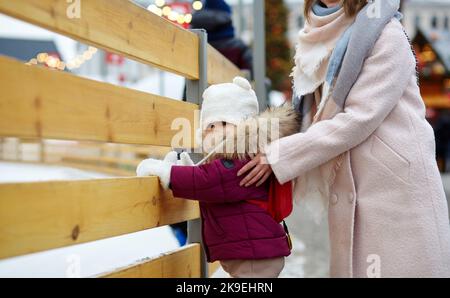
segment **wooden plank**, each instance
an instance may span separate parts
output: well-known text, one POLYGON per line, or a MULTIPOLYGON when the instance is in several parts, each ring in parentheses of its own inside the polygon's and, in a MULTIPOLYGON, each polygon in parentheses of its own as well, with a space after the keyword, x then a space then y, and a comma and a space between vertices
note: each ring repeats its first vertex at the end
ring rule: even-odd
POLYGON ((197 278, 201 277, 200 257, 201 246, 198 244, 192 244, 170 253, 164 254, 158 258, 140 261, 130 266, 116 270, 116 271, 100 275, 99 277, 110 278, 197 278))
POLYGON ((58 145, 49 145, 49 147, 53 146, 54 147, 62 148, 70 150, 87 149, 97 149, 106 152, 134 153, 137 154, 151 156, 158 156, 163 157, 173 149, 169 147, 159 146, 144 146, 146 145, 138 146, 131 145, 113 144, 90 143, 80 142, 82 143, 66 145, 64 144, 58 145))
POLYGON ((155 66, 192 79, 198 79, 198 36, 138 6, 127 0, 107 0, 81 1, 80 18, 68 18, 67 13, 68 8, 71 4, 66 1, 42 0, 0 0, 0 12, 83 42, 124 56, 137 61, 155 66))
MULTIPOLYGON (((177 132, 171 130, 172 121, 177 118, 184 118, 193 123, 198 106, 191 104, 90 80, 77 77, 70 74, 34 66, 28 66, 16 61, 0 56, 0 89, 2 93, 0 100, 0 136, 30 137, 60 139, 82 140, 152 145, 170 146, 172 138, 177 132)), ((190 132, 194 135, 194 126, 190 132)), ((189 147, 189 143, 184 146, 189 147)))
POLYGON ((45 160, 43 161, 20 160, 14 159, 5 159, 0 156, 0 160, 3 161, 16 163, 41 165, 58 166, 78 169, 88 171, 100 173, 109 175, 113 177, 136 177, 136 173, 134 169, 133 170, 129 170, 99 165, 86 164, 78 162, 52 161, 45 160))
POLYGON ((216 262, 212 263, 210 263, 208 264, 209 268, 209 277, 211 277, 218 271, 221 266, 219 261, 216 262))
POLYGON ((113 164, 134 167, 132 168, 136 168, 142 160, 129 159, 125 159, 113 157, 105 156, 85 156, 73 154, 63 154, 62 156, 61 154, 62 161, 75 162, 79 162, 91 164, 93 163, 104 164, 113 164))
POLYGON ((71 162, 73 163, 67 162, 46 162, 43 164, 56 165, 72 168, 100 173, 101 173, 117 177, 134 177, 136 176, 136 172, 134 171, 104 166, 100 166, 71 162))
POLYGON ((154 177, 134 178, 105 179, 82 181, 63 181, 53 182, 0 184, 0 259, 52 249, 126 234, 197 218, 200 216, 197 202, 173 198, 170 192, 163 192, 160 187, 158 179, 154 177))
POLYGON ((115 177, 135 177, 136 175, 135 171, 121 169, 103 166, 100 166, 88 165, 77 163, 61 162, 58 162, 54 163, 48 163, 50 164, 73 168, 82 170, 91 171, 95 172, 109 175, 115 177))
POLYGON ((215 49, 211 46, 208 46, 208 63, 207 67, 208 71, 208 82, 211 84, 227 83, 232 81, 235 77, 241 75, 240 70, 232 63, 228 60, 215 49))

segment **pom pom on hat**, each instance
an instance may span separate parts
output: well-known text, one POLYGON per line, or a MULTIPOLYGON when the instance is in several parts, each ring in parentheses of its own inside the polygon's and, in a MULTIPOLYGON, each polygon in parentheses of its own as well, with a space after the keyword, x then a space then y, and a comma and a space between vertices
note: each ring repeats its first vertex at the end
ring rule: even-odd
POLYGON ((238 85, 240 87, 249 91, 252 90, 252 87, 249 81, 242 77, 235 77, 233 81, 233 84, 238 85))

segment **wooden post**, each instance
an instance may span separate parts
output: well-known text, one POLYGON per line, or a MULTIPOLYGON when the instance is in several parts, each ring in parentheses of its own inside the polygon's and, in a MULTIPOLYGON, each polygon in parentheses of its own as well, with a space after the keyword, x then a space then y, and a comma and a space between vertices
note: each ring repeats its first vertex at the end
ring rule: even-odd
POLYGON ((266 70, 265 27, 265 1, 260 0, 258 1, 254 1, 253 7, 254 25, 254 38, 253 55, 254 59, 253 64, 254 71, 255 89, 258 99, 261 111, 263 111, 267 108, 268 104, 266 82, 266 70))
MULTIPOLYGON (((187 80, 187 101, 201 106, 203 92, 208 86, 208 80, 207 76, 208 72, 208 51, 207 34, 205 30, 201 29, 191 30, 199 36, 199 80, 187 80)), ((188 244, 198 243, 202 244, 201 261, 201 278, 209 278, 209 267, 207 261, 202 239, 202 230, 201 219, 197 219, 188 222, 188 244)), ((201 160, 199 154, 194 154, 191 156, 194 161, 201 160)))

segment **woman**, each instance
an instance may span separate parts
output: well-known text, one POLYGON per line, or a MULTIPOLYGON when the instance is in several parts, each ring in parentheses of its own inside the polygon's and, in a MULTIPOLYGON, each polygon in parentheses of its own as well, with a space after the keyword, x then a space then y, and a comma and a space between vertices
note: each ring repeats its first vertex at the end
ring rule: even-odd
POLYGON ((266 148, 266 154, 259 156, 240 171, 239 176, 248 173, 242 184, 249 185, 265 181, 273 172, 281 183, 295 179, 294 198, 308 201, 317 213, 321 214, 321 206, 328 208, 331 254, 331 277, 450 277, 450 231, 445 194, 435 159, 435 142, 432 129, 425 119, 425 107, 418 87, 415 67, 416 61, 407 38, 399 21, 398 0, 379 1, 347 0, 343 1, 329 0, 317 1, 305 0, 305 12, 308 20, 300 33, 293 74, 295 94, 301 99, 295 103, 304 118, 301 133, 278 140, 266 148))

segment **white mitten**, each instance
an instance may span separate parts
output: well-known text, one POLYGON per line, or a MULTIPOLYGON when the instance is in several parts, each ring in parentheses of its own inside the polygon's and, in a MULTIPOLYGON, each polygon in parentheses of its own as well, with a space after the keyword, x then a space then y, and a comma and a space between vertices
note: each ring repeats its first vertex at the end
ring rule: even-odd
POLYGON ((167 155, 163 161, 154 159, 148 159, 141 162, 138 166, 136 172, 137 172, 137 176, 141 177, 150 176, 158 176, 160 180, 161 186, 165 189, 169 189, 171 169, 173 165, 177 163, 177 152, 171 152, 167 155))
POLYGON ((194 163, 187 152, 182 152, 180 156, 180 160, 177 163, 177 165, 182 166, 192 166, 196 165, 194 163))

